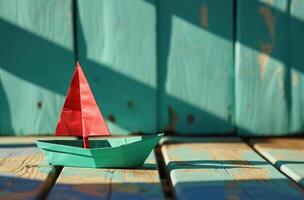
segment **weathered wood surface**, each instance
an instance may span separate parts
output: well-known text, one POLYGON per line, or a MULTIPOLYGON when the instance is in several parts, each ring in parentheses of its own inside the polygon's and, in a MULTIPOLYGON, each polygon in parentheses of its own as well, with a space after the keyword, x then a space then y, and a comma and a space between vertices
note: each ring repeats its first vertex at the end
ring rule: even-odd
POLYGON ((72 74, 74 66, 72 15, 72 0, 14 0, 10 1, 0 0, 0 47, 1 51, 0 56, 1 63, 0 68, 0 134, 16 135, 39 134, 48 134, 52 133, 57 122, 60 111, 72 74))
POLYGON ((304 138, 272 138, 270 139, 251 139, 250 144, 262 155, 279 169, 293 179, 299 183, 304 187, 304 138))
POLYGON ((304 190, 285 176, 251 149, 248 145, 238 138, 206 138, 204 139, 194 139, 185 143, 171 143, 168 140, 161 148, 167 169, 168 174, 174 187, 175 195, 177 199, 263 199, 304 199, 304 190))
POLYGON ((304 2, 301 0, 293 0, 259 1, 253 0, 251 1, 237 1, 237 8, 236 46, 235 57, 235 99, 236 111, 235 113, 236 123, 239 128, 239 133, 243 135, 278 135, 299 133, 303 131, 304 124, 303 87, 303 81, 304 61, 302 56, 304 49, 303 43, 304 25, 304 2))
POLYGON ((78 57, 81 63, 96 99, 109 125, 111 133, 119 135, 132 132, 145 132, 147 133, 156 131, 156 100, 157 96, 156 75, 156 7, 142 0, 137 0, 125 2, 118 1, 82 0, 77 0, 77 41, 78 57))
POLYGON ((41 152, 34 143, 37 138, 16 138, 12 141, 11 138, 1 138, 0 141, 0 199, 10 199, 15 200, 20 199, 38 199, 44 197, 46 193, 50 188, 55 180, 56 176, 56 169, 48 164, 43 162, 43 156, 41 152))
POLYGON ((168 0, 166 1, 158 1, 157 7, 158 11, 158 52, 158 72, 159 108, 159 121, 160 127, 172 131, 176 131, 183 134, 222 133, 233 131, 233 102, 234 98, 233 87, 233 21, 233 0, 220 1, 206 0, 197 0, 189 2, 182 0, 168 0))
POLYGON ((291 94, 292 94, 290 110, 291 114, 290 115, 290 129, 289 131, 293 133, 298 132, 302 132, 303 134, 304 128, 304 91, 304 61, 303 57, 304 47, 304 14, 303 9, 304 11, 304 1, 300 0, 291 0, 290 11, 291 20, 290 21, 290 31, 291 33, 289 37, 291 44, 290 43, 291 48, 289 53, 291 54, 290 63, 290 79, 289 77, 290 82, 291 94))
POLYGON ((127 199, 133 200, 140 199, 163 199, 164 197, 153 152, 152 152, 142 168, 136 169, 98 169, 80 168, 64 167, 48 197, 50 199, 127 199))

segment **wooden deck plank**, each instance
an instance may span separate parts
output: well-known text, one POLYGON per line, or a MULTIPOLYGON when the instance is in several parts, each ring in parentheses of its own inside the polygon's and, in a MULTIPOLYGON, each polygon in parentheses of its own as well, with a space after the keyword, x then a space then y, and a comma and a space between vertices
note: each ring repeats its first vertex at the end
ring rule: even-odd
POLYGON ((250 144, 261 154, 278 168, 301 185, 304 187, 304 138, 272 138, 268 139, 251 139, 250 144))
POLYGON ((170 178, 175 191, 175 195, 177 199, 273 199, 304 199, 304 190, 281 173, 261 157, 245 143, 241 139, 235 138, 225 138, 213 138, 199 139, 195 138, 191 142, 189 138, 187 143, 172 143, 166 142, 161 148, 164 158, 168 174, 170 178))
POLYGON ((15 138, 13 141, 11 137, 0 138, 0 199, 39 199, 43 197, 50 188, 56 178, 56 171, 55 167, 49 165, 43 162, 43 155, 34 143, 38 139, 33 137, 29 138, 15 138))
POLYGON ((138 169, 101 169, 81 168, 65 167, 57 180, 48 197, 50 199, 122 199, 126 200, 130 199, 134 200, 139 199, 162 199, 164 198, 156 163, 155 160, 154 153, 152 152, 142 168, 138 169))

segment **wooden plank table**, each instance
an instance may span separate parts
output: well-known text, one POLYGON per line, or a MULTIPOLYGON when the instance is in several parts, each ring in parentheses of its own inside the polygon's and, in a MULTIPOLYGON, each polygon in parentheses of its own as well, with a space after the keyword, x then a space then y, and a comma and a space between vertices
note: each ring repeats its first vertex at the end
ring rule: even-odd
POLYGON ((297 182, 304 187, 304 138, 270 138, 268 139, 253 139, 249 140, 251 145, 262 155, 279 169, 297 182))
MULTIPOLYGON (((70 167, 58 168, 44 163, 42 154, 34 143, 37 139, 52 139, 56 137, 1 137, 0 142, 0 199, 39 199, 43 198, 54 199, 159 199, 170 198, 172 193, 176 199, 257 199, 304 199, 304 190, 295 182, 287 177, 260 156, 248 145, 238 138, 225 137, 209 138, 190 137, 164 138, 161 142, 161 149, 157 155, 165 160, 159 162, 166 167, 159 169, 153 151, 142 168, 133 169, 95 169, 70 167), (167 180, 161 180, 158 173, 167 172, 167 180), (163 189, 170 185, 170 181, 172 186, 165 196, 163 189)), ((286 140, 279 148, 302 149, 302 141, 295 139, 290 139, 288 146, 286 140)), ((293 156, 292 164, 302 161, 300 156, 293 156)), ((260 148, 261 144, 257 145, 258 140, 252 140, 256 149, 260 148)), ((271 161, 273 158, 264 156, 271 161)), ((291 164, 289 160, 287 164, 291 164)))
POLYGON ((43 162, 43 155, 34 143, 37 138, 33 137, 26 138, 24 137, 6 137, 0 139, 0 199, 39 199, 44 197, 56 179, 57 173, 58 172, 55 167, 49 165, 43 162))
POLYGON ((126 200, 147 199, 164 199, 162 188, 158 174, 157 166, 155 161, 154 152, 152 152, 142 168, 134 169, 99 169, 81 168, 65 167, 61 173, 57 181, 49 195, 49 199, 122 199, 126 200))
POLYGON ((241 139, 235 138, 211 138, 201 139, 195 138, 191 141, 188 139, 180 139, 180 141, 188 141, 183 143, 175 142, 171 143, 167 140, 162 146, 161 149, 167 169, 168 176, 171 180, 175 196, 178 199, 248 199, 304 199, 304 191, 295 183, 282 174, 253 150, 245 143, 241 139))

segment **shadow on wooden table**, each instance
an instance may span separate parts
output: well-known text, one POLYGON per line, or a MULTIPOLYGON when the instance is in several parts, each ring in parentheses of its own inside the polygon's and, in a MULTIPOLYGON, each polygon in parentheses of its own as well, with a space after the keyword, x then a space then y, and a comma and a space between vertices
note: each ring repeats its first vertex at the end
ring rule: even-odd
POLYGON ((157 183, 142 183, 144 182, 131 183, 127 182, 123 183, 113 183, 109 180, 109 184, 85 184, 87 183, 79 184, 59 184, 51 185, 47 188, 42 188, 42 181, 38 180, 11 177, 9 176, 0 176, 0 199, 27 199, 31 198, 38 199, 48 197, 51 199, 83 199, 87 198, 92 199, 133 199, 163 199, 163 194, 159 192, 161 188, 161 185, 157 183))
MULTIPOLYGON (((193 160, 189 161, 174 161, 168 163, 167 168, 172 169, 221 169, 242 168, 255 169, 260 168, 257 166, 262 165, 266 165, 269 163, 266 161, 251 161, 231 160, 193 160)), ((290 164, 304 164, 304 162, 302 161, 288 161, 280 160, 282 161, 278 161, 279 165, 290 164)))
POLYGON ((275 179, 263 180, 254 179, 250 180, 227 180, 209 181, 187 182, 180 182, 175 184, 175 194, 173 194, 179 198, 177 199, 200 199, 204 198, 211 199, 291 199, 295 200, 304 198, 304 194, 303 189, 294 183, 287 179, 275 179))

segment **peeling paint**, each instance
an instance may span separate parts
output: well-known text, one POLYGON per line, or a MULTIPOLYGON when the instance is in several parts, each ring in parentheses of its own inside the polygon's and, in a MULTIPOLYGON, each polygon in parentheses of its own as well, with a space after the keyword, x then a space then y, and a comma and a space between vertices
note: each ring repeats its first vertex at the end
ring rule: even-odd
POLYGON ((267 27, 272 40, 273 42, 275 39, 275 22, 276 18, 275 17, 272 13, 271 9, 270 9, 266 7, 263 6, 259 8, 259 12, 263 17, 267 27))
POLYGON ((274 75, 277 77, 278 83, 279 88, 282 96, 286 95, 285 94, 285 92, 284 83, 282 77, 282 68, 278 66, 277 66, 274 71, 274 75))
POLYGON ((262 148, 267 150, 270 149, 278 149, 293 150, 304 149, 304 140, 300 140, 297 138, 272 138, 268 139, 260 139, 252 140, 251 143, 255 145, 253 146, 256 148, 262 148))
POLYGON ((263 17, 270 36, 271 38, 271 42, 263 42, 261 39, 259 44, 260 46, 261 52, 258 57, 258 61, 260 74, 260 79, 263 80, 265 75, 266 68, 270 58, 270 54, 271 54, 274 48, 275 42, 275 23, 276 19, 269 8, 263 6, 259 8, 259 12, 262 16, 263 17))
POLYGON ((208 9, 207 5, 202 2, 200 9, 200 18, 201 26, 204 28, 208 28, 208 9))
POLYGON ((178 120, 178 118, 177 113, 173 110, 171 106, 168 106, 169 120, 169 122, 166 128, 167 131, 175 131, 175 126, 178 120))
POLYGON ((294 86, 294 87, 298 85, 300 77, 298 73, 293 73, 292 76, 292 86, 294 86))
POLYGON ((265 43, 262 41, 260 41, 260 44, 261 52, 258 57, 259 70, 260 74, 260 78, 262 81, 265 75, 266 68, 270 58, 269 54, 270 55, 273 49, 273 44, 271 43, 265 43))

